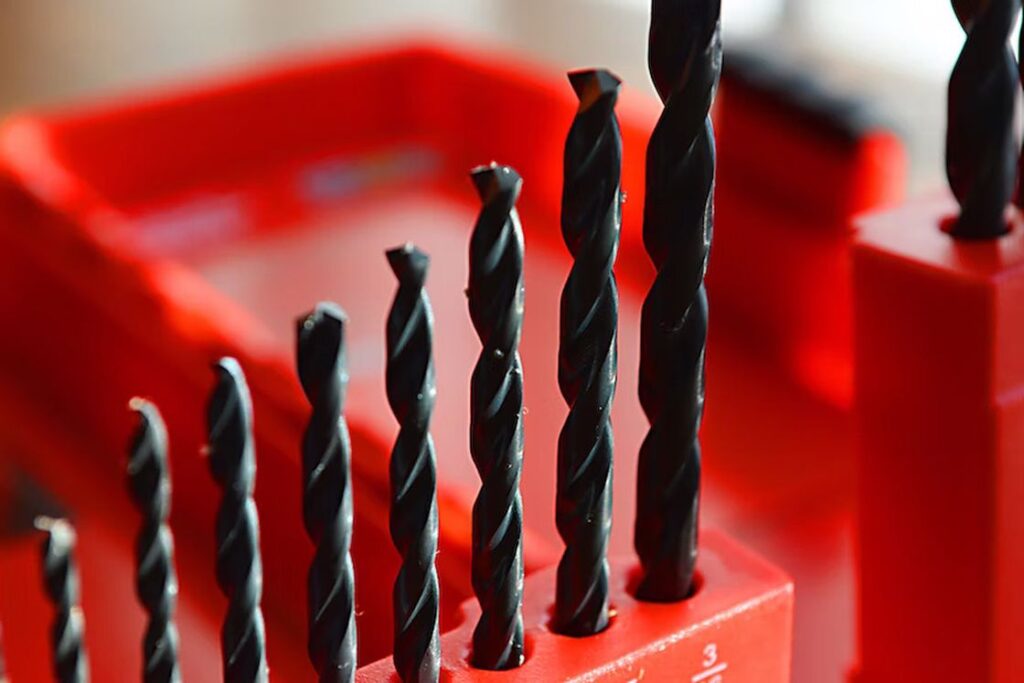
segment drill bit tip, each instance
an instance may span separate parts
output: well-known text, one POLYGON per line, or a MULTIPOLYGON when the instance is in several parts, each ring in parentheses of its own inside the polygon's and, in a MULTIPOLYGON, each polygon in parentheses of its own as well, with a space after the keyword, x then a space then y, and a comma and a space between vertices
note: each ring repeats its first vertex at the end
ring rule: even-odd
POLYGON ((215 479, 222 485, 231 484, 237 468, 255 469, 251 448, 244 448, 240 446, 250 438, 247 433, 251 423, 252 410, 250 396, 244 374, 238 361, 231 357, 223 357, 212 365, 218 381, 208 402, 207 412, 210 445, 206 449, 210 469, 215 479), (232 439, 239 447, 222 449, 215 448, 211 445, 223 436, 232 439), (244 432, 224 435, 226 429, 240 429, 244 432), (240 461, 236 462, 237 456, 241 456, 240 461))
POLYGON ((341 307, 331 302, 319 302, 313 310, 299 317, 296 322, 297 346, 297 368, 301 386, 311 401, 317 400, 314 394, 323 384, 323 378, 338 369, 341 373, 343 384, 348 378, 347 373, 339 359, 344 347, 344 329, 349 319, 341 307))
POLYGON ((501 165, 493 161, 489 164, 478 166, 471 170, 470 176, 481 200, 485 203, 490 203, 500 195, 507 195, 507 201, 514 202, 521 190, 522 179, 518 172, 510 166, 501 165))
POLYGON ((430 256, 411 243, 407 243, 399 247, 391 249, 386 252, 387 261, 400 284, 422 287, 426 279, 430 261, 430 256))
POLYGON ((51 542, 58 548, 69 548, 75 543, 77 536, 73 527, 67 520, 60 518, 53 518, 45 515, 41 515, 34 518, 33 522, 33 526, 38 530, 49 534, 51 542))
MULTIPOLYGON (((136 435, 138 441, 145 439, 154 444, 161 453, 166 453, 168 439, 165 425, 156 406, 151 402, 140 397, 134 397, 129 401, 128 408, 138 416, 138 425, 136 435)), ((128 466, 128 474, 133 476, 145 463, 150 451, 130 450, 128 466)))
POLYGON ((608 98, 617 99, 621 84, 621 79, 607 69, 584 69, 568 72, 568 79, 573 89, 580 101, 580 111, 586 110, 591 107, 602 98, 608 98))

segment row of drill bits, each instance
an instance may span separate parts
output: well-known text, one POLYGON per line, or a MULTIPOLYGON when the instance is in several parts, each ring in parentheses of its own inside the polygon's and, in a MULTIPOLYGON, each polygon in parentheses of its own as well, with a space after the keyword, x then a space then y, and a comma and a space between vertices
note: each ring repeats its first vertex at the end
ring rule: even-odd
MULTIPOLYGON (((959 215, 952 223, 950 232, 954 237, 966 239, 991 239, 1008 233, 1007 209, 1013 200, 1016 186, 1016 205, 1024 208, 1024 171, 1024 158, 1018 137, 1017 106, 1024 70, 1019 69, 1009 42, 1013 28, 1020 16, 1021 0, 952 0, 953 9, 967 37, 949 80, 946 150, 946 169, 950 188, 960 207, 959 215)), ((1024 27, 1019 40, 1024 47, 1024 27)))
MULTIPOLYGON (((655 601, 683 600, 691 591, 696 558, 700 468, 699 428, 703 409, 707 303, 703 282, 712 233, 715 154, 709 113, 721 70, 720 1, 654 0, 649 49, 650 74, 665 106, 648 145, 643 241, 658 273, 642 309, 640 399, 651 426, 640 451, 635 542, 642 569, 638 598, 655 601)), ((618 293, 613 270, 621 227, 621 137, 614 111, 621 82, 607 70, 586 70, 568 76, 580 102, 565 145, 561 233, 574 262, 561 296, 557 380, 569 411, 558 440, 556 523, 566 547, 558 566, 553 628, 566 635, 587 637, 609 626, 607 545, 610 532, 613 437, 610 417, 617 376, 618 293)), ((523 455, 523 375, 518 351, 524 306, 522 229, 515 207, 523 181, 512 168, 491 163, 470 173, 483 205, 470 240, 468 307, 482 348, 471 378, 470 448, 482 484, 473 508, 472 584, 481 607, 471 654, 474 667, 495 670, 514 668, 524 661, 521 471, 523 455)), ((390 457, 391 537, 402 559, 393 594, 395 667, 403 681, 437 681, 440 674, 438 579, 434 563, 438 534, 436 457, 429 427, 436 395, 433 359, 433 318, 425 287, 429 258, 411 244, 386 253, 399 286, 387 319, 386 391, 399 431, 390 457)), ((309 658, 320 681, 353 681, 356 668, 355 600, 351 548, 353 516, 350 442, 343 412, 348 379, 345 361, 345 313, 335 304, 323 303, 297 321, 297 370, 311 410, 302 441, 303 522, 315 550, 307 581, 309 658)), ((227 357, 215 365, 216 383, 207 407, 209 468, 223 493, 216 517, 216 578, 229 604, 220 637, 225 682, 267 681, 258 516, 253 498, 256 466, 249 392, 239 363, 227 357)), ((174 617, 178 589, 168 517, 171 499, 166 428, 154 404, 136 399, 130 405, 139 417, 128 464, 128 489, 143 521, 136 540, 137 594, 150 619, 143 639, 143 678, 147 683, 179 681, 178 638, 174 617)), ((72 528, 64 521, 45 520, 44 575, 56 612, 53 631, 54 670, 61 682, 89 679, 72 528)), ((988 24, 961 17, 970 34, 988 24)))

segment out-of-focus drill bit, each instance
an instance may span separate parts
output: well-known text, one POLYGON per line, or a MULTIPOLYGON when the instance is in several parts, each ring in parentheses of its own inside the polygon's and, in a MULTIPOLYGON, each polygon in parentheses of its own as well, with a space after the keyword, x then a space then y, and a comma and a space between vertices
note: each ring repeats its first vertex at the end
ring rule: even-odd
POLYGON ((80 581, 74 555, 76 540, 75 531, 67 521, 59 519, 38 518, 35 525, 46 534, 42 547, 42 558, 45 590, 55 609, 55 615, 51 632, 53 672, 58 683, 87 683, 89 679, 89 666, 84 640, 85 623, 80 604, 80 581))
POLYGON ((554 625, 559 633, 581 637, 599 632, 608 626, 608 581, 607 546, 611 527, 613 438, 610 416, 617 376, 618 291, 613 269, 621 226, 621 136, 614 110, 621 81, 605 69, 570 72, 569 79, 581 103, 568 135, 565 148, 561 226, 563 238, 575 260, 561 296, 559 363, 559 387, 570 410, 558 441, 558 489, 555 520, 566 547, 558 567, 554 625))
POLYGON ((216 384, 207 406, 208 458, 211 473, 222 491, 216 522, 217 563, 216 572, 218 585, 229 602, 221 633, 223 676, 225 683, 265 682, 269 679, 265 651, 265 625, 260 605, 263 583, 257 511, 253 496, 256 466, 251 426, 252 420, 251 397, 241 368, 234 358, 223 358, 215 364, 216 384))
POLYGON ((138 415, 138 425, 130 444, 127 471, 127 484, 132 501, 142 516, 142 525, 136 538, 136 592, 149 617, 143 643, 143 680, 147 683, 174 683, 180 681, 178 658, 179 635, 174 622, 178 591, 178 582, 173 558, 174 548, 172 533, 167 522, 171 504, 171 485, 168 470, 168 439, 165 425, 156 405, 135 397, 128 406, 138 415))
POLYGON ((993 238, 1006 233, 1008 229, 1005 213, 1014 191, 1020 149, 1015 138, 1016 100, 1019 87, 1017 67, 1009 42, 1010 36, 1021 9, 1021 0, 953 0, 952 5, 966 33, 966 41, 954 68, 949 82, 946 169, 950 187, 960 206, 960 214, 952 226, 951 234, 960 238, 993 238))
MULTIPOLYGON (((1017 207, 1024 209, 1024 146, 1022 146, 1018 162, 1017 173, 1017 177, 1016 198, 1015 202, 1017 207)), ((1022 23, 1020 29, 1018 40, 1018 74, 1020 82, 1024 87, 1024 23, 1022 23)))
POLYGON ((515 206, 523 181, 513 168, 493 164, 474 169, 470 175, 483 204, 471 237, 469 253, 469 281, 467 292, 471 319, 483 346, 471 378, 470 451, 482 483, 473 508, 472 549, 472 584, 482 610, 473 635, 472 664, 480 669, 498 670, 520 666, 524 656, 522 608, 522 506, 519 488, 523 453, 523 379, 518 347, 521 333, 524 299, 523 276, 524 238, 515 206))
POLYGON ((345 313, 333 303, 323 303, 297 321, 297 365, 299 378, 312 410, 302 443, 303 491, 303 512, 306 532, 317 549, 307 577, 309 657, 322 683, 340 683, 354 681, 356 666, 356 633, 353 565, 350 554, 353 518, 353 505, 350 472, 350 443, 347 425, 342 414, 348 382, 345 354, 345 313))
POLYGON ((698 435, 704 404, 704 365, 707 330, 707 299, 703 283, 712 235, 715 156, 713 132, 709 113, 721 71, 720 0, 653 0, 648 60, 652 77, 664 105, 647 150, 644 245, 658 273, 642 307, 639 396, 650 426, 640 450, 634 542, 643 570, 637 597, 654 602, 684 599, 690 592, 696 560, 700 479, 700 447, 698 435))
POLYGON ((429 427, 436 396, 433 356, 433 314, 424 288, 429 262, 428 255, 409 244, 387 252, 387 259, 399 283, 398 289, 387 319, 386 342, 387 349, 386 390, 389 404, 400 426, 390 459, 391 506, 390 529, 393 542, 402 559, 393 594, 394 622, 394 665, 402 681, 424 683, 438 680, 440 668, 438 580, 435 565, 438 531, 436 457, 429 427))
POLYGON ((9 683, 7 672, 6 661, 4 656, 2 624, 0 624, 0 683, 9 683))

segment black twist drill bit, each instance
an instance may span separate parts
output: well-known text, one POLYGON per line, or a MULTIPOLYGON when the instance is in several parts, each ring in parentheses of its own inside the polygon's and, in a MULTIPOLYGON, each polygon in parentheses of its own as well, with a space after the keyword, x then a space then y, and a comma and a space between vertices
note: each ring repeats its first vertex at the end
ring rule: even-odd
MULTIPOLYGON (((1024 146, 1022 146, 1019 158, 1017 172, 1017 185, 1015 203, 1017 207, 1024 209, 1024 146)), ((1024 85, 1024 23, 1022 23, 1018 39, 1018 73, 1021 84, 1024 85)))
POLYGON ((302 443, 303 493, 303 512, 306 531, 316 549, 307 579, 309 656, 321 682, 340 683, 354 681, 356 666, 356 640, 354 578, 350 549, 352 536, 353 504, 350 471, 350 443, 347 425, 342 414, 348 382, 345 358, 345 313, 334 304, 322 303, 297 322, 297 363, 299 379, 312 409, 302 443))
POLYGON ((217 561, 216 572, 218 585, 229 602, 221 633, 223 676, 226 683, 264 682, 269 679, 265 650, 265 625, 260 605, 263 584, 262 565, 259 544, 259 524, 253 494, 255 483, 256 463, 251 429, 252 415, 251 400, 243 372, 234 358, 223 358, 214 366, 217 382, 209 401, 207 411, 209 468, 222 491, 216 522, 217 561))
POLYGON ((960 206, 960 214, 949 231, 954 237, 980 239, 997 237, 1008 232, 1005 212, 1014 192, 1019 149, 1015 136, 1016 100, 1019 88, 1017 66, 1009 43, 1010 35, 1020 12, 1021 0, 952 0, 953 7, 966 33, 966 40, 949 81, 946 168, 950 187, 960 206))
POLYGON ((87 652, 84 641, 85 623, 80 604, 80 581, 74 555, 77 535, 71 525, 64 520, 36 519, 36 526, 46 534, 42 547, 42 558, 45 590, 55 609, 55 617, 51 629, 52 663, 55 679, 61 683, 87 683, 90 677, 87 652))
POLYGON ((483 204, 472 234, 469 252, 469 283, 467 291, 471 319, 483 346, 471 378, 470 450, 482 484, 473 507, 472 551, 472 584, 482 612, 473 634, 472 664, 478 668, 493 670, 515 668, 523 662, 524 652, 522 609, 522 506, 519 488, 523 453, 523 379, 518 347, 521 333, 524 297, 523 278, 523 236, 515 206, 523 181, 513 168, 492 164, 474 169, 470 175, 483 204))
POLYGON ((424 286, 430 259, 425 253, 408 244, 387 252, 387 258, 399 284, 387 321, 386 341, 387 349, 386 390, 389 404, 400 427, 391 455, 390 470, 391 500, 390 529, 393 542, 401 557, 401 567, 395 581, 393 595, 394 621, 394 665, 402 681, 424 683, 438 681, 440 668, 438 580, 435 566, 438 526, 435 450, 429 430, 436 394, 432 346, 433 315, 424 286))
POLYGON ((4 656, 2 624, 0 624, 0 683, 9 683, 7 672, 6 661, 4 656))
POLYGON ((179 636, 174 621, 178 591, 178 582, 173 558, 174 548, 172 533, 167 521, 171 504, 171 485, 168 470, 168 439, 165 425, 156 405, 137 398, 130 401, 130 408, 138 415, 138 425, 129 447, 127 482, 131 499, 142 517, 142 525, 136 538, 136 592, 148 615, 148 623, 143 642, 143 680, 147 683, 175 683, 181 680, 178 661, 179 636))
POLYGON ((649 48, 649 69, 664 106, 647 148, 643 243, 658 273, 642 307, 639 396, 650 426, 640 450, 634 543, 643 569, 637 597, 654 602, 684 599, 690 593, 696 560, 700 478, 700 445, 698 436, 704 401, 704 364, 707 329, 707 300, 703 283, 712 235, 715 158, 713 131, 709 114, 721 70, 720 0, 653 0, 649 48))
POLYGON ((558 441, 558 485, 555 523, 566 546, 558 567, 554 625, 559 633, 576 636, 592 635, 607 628, 609 577, 607 549, 611 527, 613 438, 610 413, 614 397, 617 374, 618 289, 613 271, 621 226, 621 136, 615 112, 620 80, 606 70, 572 72, 568 77, 581 103, 566 140, 561 224, 563 239, 575 259, 561 296, 559 363, 559 388, 570 409, 558 441))

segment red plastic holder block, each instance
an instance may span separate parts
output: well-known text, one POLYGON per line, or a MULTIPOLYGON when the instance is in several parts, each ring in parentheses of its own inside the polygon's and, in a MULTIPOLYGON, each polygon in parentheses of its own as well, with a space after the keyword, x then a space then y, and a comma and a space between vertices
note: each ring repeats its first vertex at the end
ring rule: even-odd
POLYGON ((1024 653, 1019 644, 1024 630, 1024 380, 1024 223, 1015 214, 1012 233, 995 241, 955 241, 941 230, 957 208, 950 198, 908 206, 864 220, 854 254, 857 408, 860 431, 860 665, 856 680, 862 683, 897 681, 1024 681, 1024 653))
MULTIPOLYGON (((785 574, 719 532, 703 532, 697 592, 686 601, 664 604, 638 602, 629 592, 637 567, 632 559, 611 562, 611 604, 614 615, 609 629, 593 637, 575 638, 553 634, 548 627, 555 593, 555 567, 533 574, 526 580, 524 612, 526 631, 527 661, 512 671, 492 672, 474 669, 468 664, 473 630, 479 610, 474 600, 465 603, 463 625, 442 637, 442 681, 688 681, 694 683, 789 683, 792 646, 793 584, 785 574)), ((399 680, 390 659, 383 660, 359 670, 357 680, 363 683, 381 683, 399 680)))

